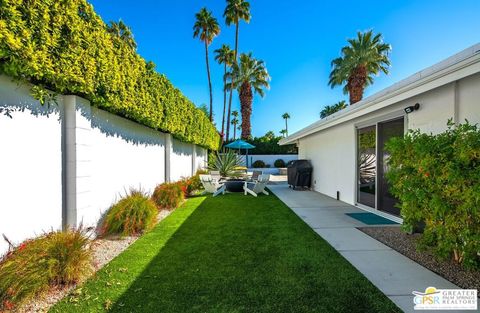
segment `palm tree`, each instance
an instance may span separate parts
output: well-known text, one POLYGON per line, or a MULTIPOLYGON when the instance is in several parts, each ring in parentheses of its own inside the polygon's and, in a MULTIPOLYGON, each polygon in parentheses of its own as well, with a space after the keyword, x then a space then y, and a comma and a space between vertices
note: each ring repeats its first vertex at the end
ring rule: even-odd
POLYGON ((287 121, 290 117, 289 112, 288 114, 287 112, 283 114, 282 117, 285 121, 285 131, 287 137, 288 135, 288 125, 287 121))
POLYGON ((231 112, 231 114, 233 118, 231 122, 232 126, 233 124, 234 134, 234 141, 236 138, 236 132, 237 124, 240 122, 238 118, 239 114, 238 111, 235 110, 231 112))
POLYGON ((210 113, 209 117, 211 122, 213 119, 213 101, 211 81, 210 74, 208 52, 208 47, 216 36, 220 33, 220 28, 218 23, 215 17, 213 17, 212 12, 207 10, 204 6, 195 16, 196 20, 193 28, 194 32, 193 36, 194 38, 199 37, 201 41, 203 41, 205 45, 206 62, 208 81, 209 85, 210 99, 210 113))
MULTIPOLYGON (((214 51, 215 53, 215 60, 220 64, 224 64, 224 100, 222 120, 222 129, 221 127, 222 141, 224 136, 225 124, 225 119, 227 95, 227 67, 231 67, 234 61, 234 51, 230 49, 229 45, 223 44, 222 47, 214 51)), ((225 138, 228 140, 228 137, 225 138)))
POLYGON ((320 113, 320 118, 322 119, 343 109, 347 107, 346 101, 344 100, 342 100, 332 105, 326 105, 322 110, 320 113))
POLYGON ((279 133, 284 137, 288 136, 288 131, 285 129, 281 129, 279 133))
POLYGON ((343 90, 345 94, 349 93, 350 105, 360 101, 363 97, 363 93, 365 88, 373 83, 373 75, 378 75, 381 71, 388 75, 388 67, 390 63, 388 55, 391 50, 391 45, 383 43, 381 34, 374 35, 372 30, 363 33, 357 32, 357 38, 348 40, 349 45, 342 48, 341 52, 342 56, 333 60, 332 65, 333 68, 330 77, 329 84, 332 88, 338 85, 345 85, 343 90))
MULTIPOLYGON (((225 19, 226 25, 229 26, 232 24, 235 24, 235 41, 234 58, 234 62, 237 63, 238 49, 239 27, 239 22, 243 20, 248 24, 251 18, 250 9, 250 5, 248 1, 242 0, 227 0, 227 5, 224 12, 223 16, 225 19)), ((227 139, 229 135, 230 115, 231 107, 233 91, 234 88, 230 88, 229 100, 228 105, 227 123, 227 127, 226 134, 227 132, 227 139)))
POLYGON ((264 89, 268 89, 270 77, 263 61, 254 59, 251 53, 246 54, 242 53, 240 57, 240 64, 233 64, 231 72, 227 73, 227 75, 232 81, 231 88, 235 88, 239 93, 241 107, 242 125, 241 123, 242 129, 241 139, 249 139, 251 136, 251 125, 250 121, 252 109, 253 95, 253 91, 263 97, 264 95, 264 89))
POLYGON ((231 121, 231 123, 233 126, 234 131, 233 140, 236 140, 236 131, 237 125, 239 122, 238 118, 234 117, 231 121))

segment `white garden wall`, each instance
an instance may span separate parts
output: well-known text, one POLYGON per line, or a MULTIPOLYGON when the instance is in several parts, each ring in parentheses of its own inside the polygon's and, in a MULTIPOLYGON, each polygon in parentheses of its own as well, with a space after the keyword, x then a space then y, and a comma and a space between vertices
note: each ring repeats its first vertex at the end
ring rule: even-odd
MULTIPOLYGON (((58 229, 72 225, 96 226, 101 215, 122 195, 130 188, 141 188, 150 194, 157 184, 190 176, 199 168, 205 168, 207 153, 204 148, 179 141, 170 135, 157 131, 91 106, 87 100, 74 96, 59 96, 58 106, 43 107, 30 96, 30 86, 18 86, 5 76, 0 76, 0 166, 0 234, 4 234, 15 243, 52 229, 58 229), (5 115, 5 109, 16 109, 10 118, 5 115)), ((0 256, 9 247, 0 237, 0 256)))
POLYGON ((19 86, 5 77, 0 76, 0 256, 8 247, 7 243, 1 237, 2 233, 14 242, 19 242, 26 238, 34 236, 48 230, 61 228, 62 222, 62 160, 60 111, 63 105, 61 99, 58 106, 48 108, 43 106, 30 96, 30 89, 24 86, 19 86), (11 118, 5 115, 6 110, 12 110, 11 118))
MULTIPOLYGON (((257 160, 261 160, 272 167, 274 166, 274 162, 278 159, 282 159, 287 163, 292 160, 297 160, 299 155, 295 154, 279 154, 277 155, 248 155, 249 163, 249 167, 257 160)), ((247 157, 243 155, 242 158, 243 165, 245 165, 245 157, 247 157)))

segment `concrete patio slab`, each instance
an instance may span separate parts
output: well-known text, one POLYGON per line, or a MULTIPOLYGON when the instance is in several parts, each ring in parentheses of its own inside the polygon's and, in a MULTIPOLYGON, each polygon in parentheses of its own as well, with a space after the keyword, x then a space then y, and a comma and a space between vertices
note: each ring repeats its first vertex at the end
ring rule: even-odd
POLYGON ((424 291, 426 287, 431 286, 442 289, 451 289, 458 288, 457 286, 395 251, 391 249, 390 250, 340 251, 342 255, 379 288, 382 292, 388 296, 411 296, 413 291, 424 291))
POLYGON ((366 225, 357 220, 353 219, 345 214, 353 210, 345 207, 329 207, 327 208, 292 208, 293 211, 301 218, 311 227, 315 229, 324 227, 332 228, 361 227, 366 225))
POLYGON ((457 286, 436 274, 358 230, 357 227, 371 226, 345 215, 345 213, 358 212, 366 212, 359 208, 312 191, 296 191, 289 189, 287 185, 274 185, 269 187, 275 195, 288 206, 318 234, 340 253, 356 268, 399 307, 406 312, 416 312, 414 308, 412 291, 423 291, 430 286, 442 289, 457 289, 457 286))

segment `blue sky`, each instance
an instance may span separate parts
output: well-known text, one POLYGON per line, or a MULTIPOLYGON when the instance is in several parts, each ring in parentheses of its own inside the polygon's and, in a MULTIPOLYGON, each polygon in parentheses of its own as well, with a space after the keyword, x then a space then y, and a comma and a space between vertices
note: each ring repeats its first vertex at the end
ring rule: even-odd
MULTIPOLYGON (((340 88, 332 89, 327 85, 331 60, 339 55, 340 48, 345 45, 347 38, 354 37, 357 31, 372 29, 383 34, 385 41, 392 45, 390 75, 378 77, 373 85, 366 90, 367 96, 480 41, 480 0, 446 1, 442 0, 374 1, 329 1, 305 0, 296 2, 284 0, 252 0, 251 5, 252 20, 249 24, 241 23, 239 46, 241 52, 253 52, 254 56, 264 60, 272 78, 271 88, 263 99, 255 97, 253 106, 252 127, 254 136, 260 136, 270 129, 277 133, 285 126, 281 116, 285 112, 290 112, 289 133, 294 132, 319 119, 319 113, 324 106, 347 98, 340 88)), ((223 103, 222 83, 223 67, 214 62, 213 51, 224 43, 234 46, 234 28, 225 26, 223 16, 225 1, 219 0, 164 1, 156 0, 89 0, 105 22, 121 19, 132 28, 138 45, 138 52, 146 59, 156 62, 158 72, 164 73, 182 92, 196 104, 209 103, 208 85, 205 64, 204 45, 191 36, 195 13, 204 6, 213 11, 221 26, 221 33, 210 46, 215 120, 220 129, 223 103)), ((233 104, 234 109, 239 109, 239 98, 235 94, 233 104)))

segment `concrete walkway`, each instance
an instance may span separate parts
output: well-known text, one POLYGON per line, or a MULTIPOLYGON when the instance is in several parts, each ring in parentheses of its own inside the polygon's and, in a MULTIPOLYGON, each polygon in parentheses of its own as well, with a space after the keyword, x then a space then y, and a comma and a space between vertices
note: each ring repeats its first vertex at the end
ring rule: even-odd
MULTIPOLYGON (((460 288, 378 241, 360 231, 356 227, 368 226, 344 213, 365 212, 363 210, 313 191, 293 191, 285 184, 269 185, 270 190, 276 195, 315 231, 333 247, 399 307, 406 312, 419 312, 414 310, 412 291, 424 292, 427 287, 431 286, 441 289, 455 289, 460 288)), ((455 312, 453 311, 439 311, 443 312, 455 312)))

